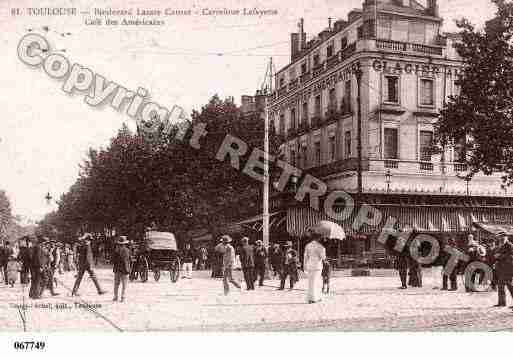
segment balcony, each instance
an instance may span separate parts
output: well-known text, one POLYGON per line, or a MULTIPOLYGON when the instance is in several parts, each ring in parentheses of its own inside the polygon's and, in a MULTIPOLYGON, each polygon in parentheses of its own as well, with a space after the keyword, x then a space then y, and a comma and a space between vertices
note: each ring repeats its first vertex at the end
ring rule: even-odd
POLYGON ((311 79, 311 73, 309 72, 305 72, 307 73, 303 73, 300 77, 300 81, 302 85, 304 83, 311 79))
POLYGON ((316 77, 321 74, 324 70, 324 63, 322 63, 313 68, 312 74, 313 72, 313 77, 316 77))
POLYGON ((429 162, 421 162, 420 161, 419 166, 420 171, 424 171, 433 172, 434 168, 434 167, 433 163, 429 162))
POLYGON ((333 107, 329 107, 328 110, 325 115, 326 123, 332 123, 338 121, 339 117, 340 117, 340 113, 336 110, 336 106, 331 106, 333 107))
POLYGON ((339 53, 336 54, 327 59, 326 64, 327 69, 333 67, 339 63, 340 63, 340 60, 339 53))
POLYGON ((384 163, 384 167, 387 169, 398 169, 399 167, 399 161, 395 160, 385 160, 384 163))
POLYGON ((316 129, 322 125, 322 119, 320 115, 319 114, 314 116, 311 119, 311 129, 316 129))
MULTIPOLYGON (((307 173, 317 178, 323 178, 331 175, 348 171, 356 171, 358 168, 358 160, 355 158, 349 158, 351 159, 340 160, 306 170, 307 173)), ((364 159, 362 162, 362 171, 369 171, 369 161, 364 159)))
POLYGON ((288 86, 289 91, 295 90, 298 86, 299 82, 299 79, 297 78, 291 81, 290 82, 288 86))
POLYGON ((455 165, 454 163, 454 171, 457 172, 467 172, 468 168, 469 167, 465 164, 460 163, 456 163, 455 165))
POLYGON ((277 97, 279 98, 283 96, 287 93, 287 87, 286 85, 277 90, 277 97))
POLYGON ((340 61, 343 61, 350 57, 356 50, 356 42, 349 45, 344 49, 340 51, 340 61))
POLYGON ((443 56, 443 47, 439 46, 426 45, 422 44, 418 44, 402 42, 389 40, 376 40, 376 49, 395 51, 400 52, 406 52, 419 53, 429 55, 436 55, 443 56))
POLYGON ((304 133, 309 130, 308 124, 308 120, 305 116, 301 121, 298 128, 297 134, 300 135, 304 133))

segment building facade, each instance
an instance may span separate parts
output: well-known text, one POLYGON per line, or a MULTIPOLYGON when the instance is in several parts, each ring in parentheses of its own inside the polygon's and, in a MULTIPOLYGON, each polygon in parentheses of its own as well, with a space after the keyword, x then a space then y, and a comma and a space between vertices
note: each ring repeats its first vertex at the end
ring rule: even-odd
MULTIPOLYGON (((343 190, 350 193, 357 193, 358 143, 361 140, 362 189, 364 202, 377 206, 385 213, 394 214, 400 222, 423 232, 464 232, 470 230, 475 221, 512 221, 510 194, 502 187, 501 174, 477 175, 470 182, 462 179, 467 171, 457 144, 436 155, 433 151, 434 124, 447 98, 458 93, 456 82, 461 73, 462 63, 454 47, 457 36, 440 32, 444 20, 439 16, 437 0, 429 0, 422 4, 414 0, 365 0, 361 9, 351 10, 346 20, 338 20, 307 42, 302 19, 297 33, 291 34, 291 62, 276 73, 274 93, 270 95, 268 110, 276 131, 284 137, 282 148, 288 162, 324 181, 330 190, 343 190), (361 137, 358 136, 358 91, 360 91, 361 137), (355 74, 355 68, 361 69, 360 87, 355 74)), ((286 194, 273 197, 275 208, 286 208, 289 233, 299 237, 310 224, 324 216, 286 200, 286 194)), ((348 233, 354 233, 348 220, 345 226, 348 233)), ((370 240, 366 249, 374 247, 370 240)))

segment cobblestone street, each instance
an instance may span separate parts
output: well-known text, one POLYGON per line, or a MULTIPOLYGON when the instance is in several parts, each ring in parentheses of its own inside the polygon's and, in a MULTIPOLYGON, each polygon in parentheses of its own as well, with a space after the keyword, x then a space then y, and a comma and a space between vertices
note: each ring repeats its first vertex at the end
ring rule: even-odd
MULTIPOLYGON (((306 280, 301 280, 294 291, 276 291, 278 280, 269 280, 264 287, 252 292, 233 290, 228 297, 223 295, 221 279, 212 280, 207 272, 194 272, 195 279, 182 279, 172 284, 167 273, 157 282, 151 277, 147 283, 135 282, 129 284, 127 303, 112 303, 113 274, 109 269, 97 269, 102 286, 110 292, 103 296, 98 296, 91 281, 85 276, 78 299, 69 295, 74 278, 70 272, 58 277, 60 283, 57 290, 62 295, 52 298, 48 294, 38 302, 28 299, 28 288, 23 289, 19 284, 13 289, 0 284, 0 320, 3 331, 23 331, 23 314, 28 331, 200 331, 280 331, 284 330, 391 331, 470 331, 479 330, 496 331, 513 329, 513 314, 509 308, 491 308, 496 302, 496 293, 485 293, 467 294, 462 288, 457 292, 444 292, 433 288, 433 283, 428 280, 423 289, 397 290, 397 278, 392 276, 392 272, 377 273, 370 277, 349 277, 342 272, 332 279, 332 292, 320 303, 312 305, 305 304, 304 291, 306 280), (26 303, 25 313, 16 308, 26 303)), ((235 272, 235 278, 241 281, 241 272, 235 272)))

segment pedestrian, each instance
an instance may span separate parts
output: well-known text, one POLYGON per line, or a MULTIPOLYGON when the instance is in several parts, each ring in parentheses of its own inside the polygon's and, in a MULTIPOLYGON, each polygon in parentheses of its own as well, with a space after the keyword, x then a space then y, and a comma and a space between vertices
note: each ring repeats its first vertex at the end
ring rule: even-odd
MULTIPOLYGON (((450 259, 449 253, 443 251, 441 256, 443 257, 442 260, 444 264, 442 275, 442 290, 455 291, 458 289, 457 284, 457 274, 458 268, 455 266, 450 273, 447 273, 448 270, 447 265, 450 259), (448 287, 448 283, 450 280, 450 290, 448 287)), ((447 241, 442 243, 443 244, 442 249, 448 246, 452 248, 456 248, 456 240, 452 237, 447 239, 447 241)))
POLYGON ((279 265, 280 273, 280 285, 279 290, 284 290, 285 286, 286 278, 289 277, 290 290, 294 289, 294 286, 298 279, 298 266, 297 251, 292 248, 292 241, 287 241, 285 245, 281 256, 279 265))
POLYGON ((255 270, 254 247, 249 244, 249 238, 244 236, 241 240, 242 245, 239 249, 239 253, 241 265, 241 269, 242 269, 245 282, 246 282, 247 290, 254 290, 255 288, 254 286, 256 278, 255 275, 255 270))
POLYGON ((280 273, 281 273, 280 263, 281 263, 282 254, 279 243, 275 243, 272 247, 270 255, 270 263, 272 268, 271 268, 273 272, 273 277, 275 277, 280 273))
POLYGON ((506 307, 506 296, 505 287, 507 288, 511 296, 513 297, 513 287, 512 283, 513 277, 513 246, 504 232, 498 234, 500 241, 499 245, 495 251, 495 256, 496 260, 495 267, 497 277, 498 291, 498 302, 497 307, 506 307))
POLYGON ((233 279, 233 268, 235 260, 235 251, 232 245, 230 244, 232 241, 231 237, 227 235, 223 235, 221 239, 222 243, 218 244, 214 250, 222 255, 222 264, 223 278, 224 294, 227 295, 229 294, 229 283, 230 283, 239 289, 241 288, 240 284, 233 279))
POLYGON ((54 258, 52 254, 53 246, 49 239, 45 238, 42 246, 41 247, 41 284, 39 288, 39 297, 41 297, 45 289, 49 290, 52 296, 56 296, 60 293, 56 293, 54 289, 54 284, 56 283, 54 279, 54 267, 53 269, 54 258))
POLYGON ((113 301, 118 301, 118 296, 119 286, 121 283, 121 295, 120 302, 124 302, 125 300, 126 289, 128 285, 128 276, 131 271, 131 266, 130 251, 127 246, 129 243, 126 236, 120 236, 117 246, 113 253, 112 258, 114 277, 114 294, 113 301))
POLYGON ((11 287, 14 287, 14 284, 18 281, 19 275, 21 271, 21 265, 19 261, 13 256, 15 255, 11 255, 8 259, 7 265, 6 268, 6 272, 8 283, 11 287))
MULTIPOLYGON (((222 268, 223 264, 223 255, 222 253, 215 250, 215 247, 214 249, 214 253, 211 257, 212 263, 212 278, 222 278, 223 276, 223 272, 222 268)), ((222 237, 219 242, 222 243, 222 237)))
POLYGON ((401 251, 401 252, 396 254, 395 267, 399 274, 401 285, 400 289, 407 289, 408 264, 408 256, 405 250, 401 251))
POLYGON ((199 251, 199 269, 201 270, 205 270, 207 265, 208 256, 208 252, 206 248, 203 246, 202 246, 199 251))
POLYGON ((0 269, 3 273, 4 281, 5 285, 8 285, 7 270, 7 265, 9 257, 13 255, 14 253, 11 247, 10 246, 10 242, 6 240, 4 244, 0 246, 0 269))
POLYGON ((182 262, 183 262, 182 266, 183 274, 182 278, 185 278, 192 279, 193 263, 195 255, 190 243, 186 243, 185 248, 182 253, 182 262))
POLYGON ((307 302, 311 304, 321 301, 322 277, 323 261, 326 260, 326 249, 320 242, 322 238, 321 234, 317 233, 314 230, 310 232, 310 241, 306 246, 304 252, 304 270, 308 277, 308 288, 306 298, 307 302))
POLYGON ((20 241, 20 248, 19 252, 18 257, 21 263, 20 280, 21 284, 29 284, 30 262, 30 236, 24 236, 20 241))
POLYGON ((81 281, 86 271, 87 271, 95 286, 99 295, 102 295, 106 293, 106 291, 102 290, 95 273, 93 269, 93 258, 91 246, 91 241, 92 237, 90 233, 85 233, 79 240, 80 244, 77 248, 77 252, 78 256, 77 260, 78 266, 78 272, 77 276, 72 292, 72 296, 78 296, 78 290, 80 286, 81 281))
POLYGON ((29 293, 29 297, 33 299, 39 299, 41 295, 42 275, 42 267, 43 255, 41 245, 42 237, 34 237, 32 246, 29 251, 30 257, 30 271, 31 279, 29 293))
POLYGON ((266 249, 263 244, 262 240, 256 240, 256 246, 254 250, 255 262, 255 280, 257 276, 258 278, 259 286, 263 286, 265 277, 266 266, 268 254, 266 249))

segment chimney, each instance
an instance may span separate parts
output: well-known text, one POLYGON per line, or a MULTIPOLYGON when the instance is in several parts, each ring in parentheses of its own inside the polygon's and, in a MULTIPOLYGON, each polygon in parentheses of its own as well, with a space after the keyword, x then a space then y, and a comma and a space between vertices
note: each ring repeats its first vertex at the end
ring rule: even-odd
POLYGON ((299 42, 299 50, 300 52, 306 48, 306 35, 304 31, 304 19, 302 18, 300 18, 300 20, 298 24, 299 42))
POLYGON ((332 19, 330 16, 328 19, 328 27, 331 32, 332 29, 332 19))
POLYGON ((429 15, 436 17, 439 17, 439 8, 437 2, 437 0, 428 0, 427 3, 427 9, 429 13, 429 15))
POLYGON ((291 61, 294 61, 298 56, 300 52, 300 48, 299 35, 298 33, 291 33, 291 61))

